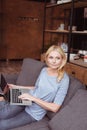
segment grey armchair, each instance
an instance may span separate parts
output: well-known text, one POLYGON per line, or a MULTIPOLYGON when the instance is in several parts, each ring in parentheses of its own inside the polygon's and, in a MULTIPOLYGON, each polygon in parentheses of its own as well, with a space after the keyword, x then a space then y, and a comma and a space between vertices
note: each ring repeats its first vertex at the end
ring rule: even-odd
MULTIPOLYGON (((37 122, 32 123, 24 126, 12 129, 13 130, 86 130, 87 128, 87 100, 87 92, 84 85, 78 80, 75 78, 71 76, 69 76, 70 78, 69 89, 67 95, 61 108, 60 111, 55 114, 51 112, 48 111, 46 116, 41 120, 37 122)), ((5 78, 6 78, 7 82, 22 85, 34 85, 34 84, 36 80, 38 75, 39 75, 41 68, 45 66, 45 63, 33 59, 27 58, 23 60, 23 64, 21 70, 19 74, 4 74, 5 78)))

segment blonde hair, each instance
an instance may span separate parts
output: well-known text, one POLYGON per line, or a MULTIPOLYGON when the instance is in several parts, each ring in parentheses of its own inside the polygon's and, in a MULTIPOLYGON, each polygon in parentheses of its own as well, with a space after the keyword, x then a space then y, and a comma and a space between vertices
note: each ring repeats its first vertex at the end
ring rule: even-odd
POLYGON ((56 51, 61 55, 62 59, 62 65, 61 63, 60 68, 59 66, 57 71, 58 73, 58 78, 57 76, 58 82, 61 81, 62 77, 63 79, 64 71, 64 67, 66 63, 67 59, 65 54, 63 50, 60 46, 54 45, 53 45, 46 51, 45 56, 45 61, 47 64, 47 58, 50 53, 55 50, 56 51))

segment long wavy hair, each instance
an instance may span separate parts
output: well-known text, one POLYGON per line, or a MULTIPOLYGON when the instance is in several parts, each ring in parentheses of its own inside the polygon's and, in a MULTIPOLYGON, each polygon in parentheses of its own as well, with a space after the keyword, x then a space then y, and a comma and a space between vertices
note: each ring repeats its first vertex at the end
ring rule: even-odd
POLYGON ((56 51, 60 54, 62 58, 62 62, 60 66, 59 66, 57 70, 58 74, 57 80, 59 81, 57 82, 61 81, 62 77, 63 78, 65 70, 64 69, 65 64, 66 66, 67 59, 65 54, 63 50, 60 46, 54 45, 50 46, 52 47, 48 47, 50 48, 46 51, 45 56, 45 61, 48 66, 48 60, 47 62, 48 56, 52 51, 56 51))

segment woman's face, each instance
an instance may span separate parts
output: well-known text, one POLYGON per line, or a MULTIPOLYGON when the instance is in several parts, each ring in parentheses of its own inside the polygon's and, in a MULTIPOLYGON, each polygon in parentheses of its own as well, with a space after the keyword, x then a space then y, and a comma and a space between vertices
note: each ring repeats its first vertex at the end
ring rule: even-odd
POLYGON ((47 63, 48 67, 53 68, 51 69, 55 69, 59 68, 62 63, 62 59, 63 60, 60 54, 60 53, 55 50, 53 51, 48 55, 47 59, 47 63))

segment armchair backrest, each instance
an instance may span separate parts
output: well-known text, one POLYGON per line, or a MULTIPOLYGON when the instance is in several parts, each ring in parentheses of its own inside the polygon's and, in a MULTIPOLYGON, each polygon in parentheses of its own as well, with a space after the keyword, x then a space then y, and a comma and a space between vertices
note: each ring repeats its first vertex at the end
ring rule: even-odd
MULTIPOLYGON (((69 75, 70 79, 69 87, 68 92, 66 96, 64 101, 60 110, 60 112, 62 108, 66 106, 75 94, 79 89, 85 89, 85 86, 77 79, 69 75)), ((52 119, 55 115, 55 113, 48 111, 47 116, 50 118, 48 119, 52 119)))
POLYGON ((25 58, 23 61, 22 67, 21 68, 21 72, 19 74, 16 84, 21 85, 26 85, 24 86, 29 85, 27 86, 31 85, 34 85, 39 74, 41 70, 45 65, 46 67, 45 63, 39 61, 34 59, 29 58, 25 58))

